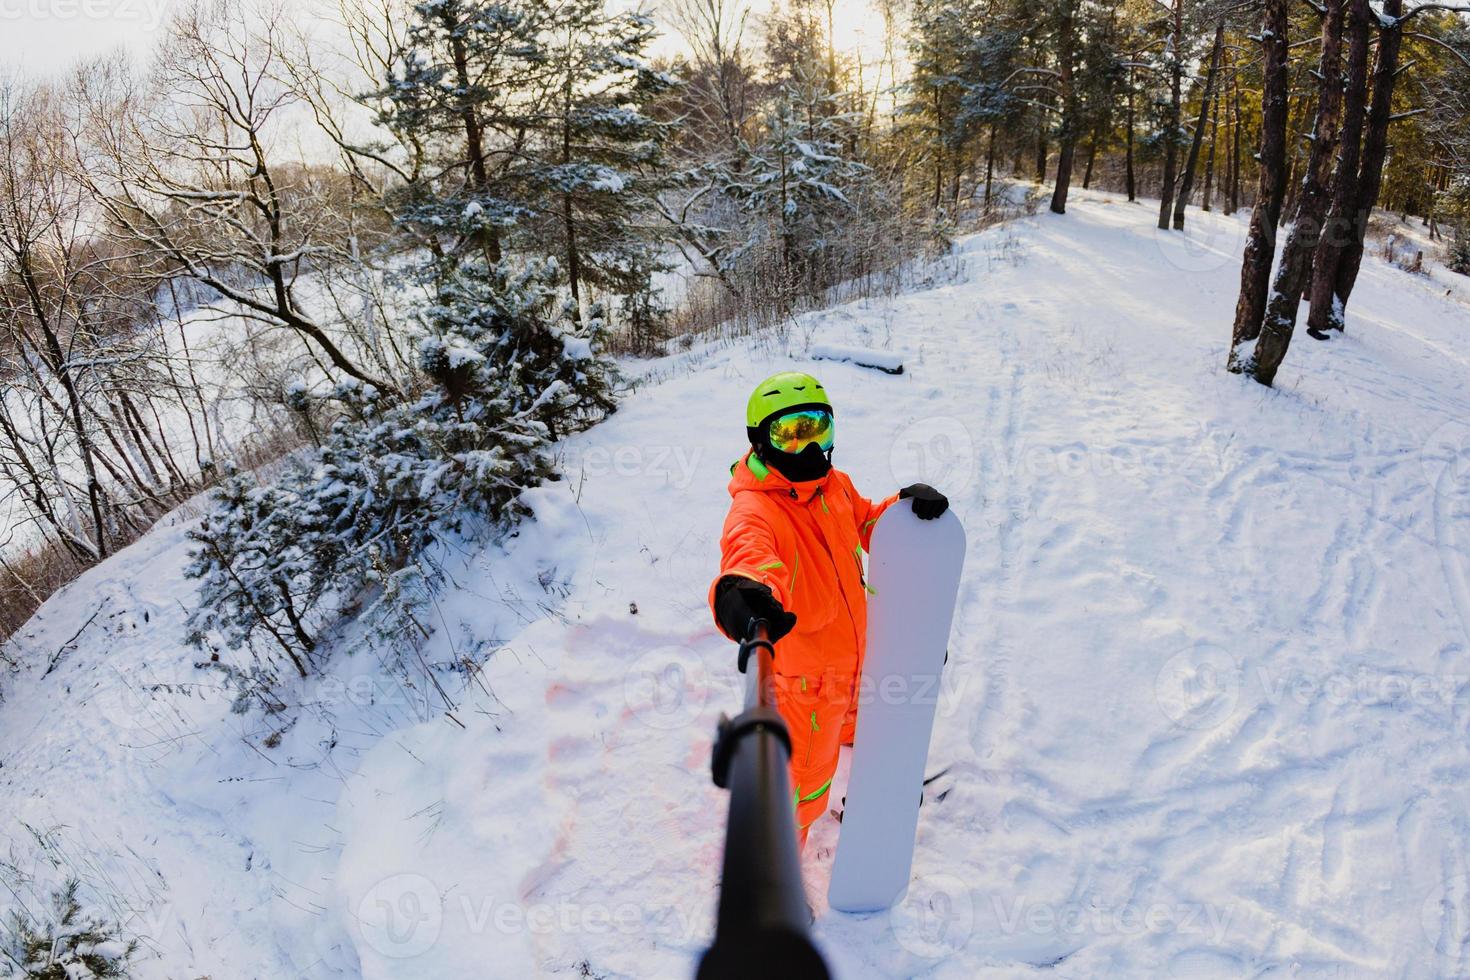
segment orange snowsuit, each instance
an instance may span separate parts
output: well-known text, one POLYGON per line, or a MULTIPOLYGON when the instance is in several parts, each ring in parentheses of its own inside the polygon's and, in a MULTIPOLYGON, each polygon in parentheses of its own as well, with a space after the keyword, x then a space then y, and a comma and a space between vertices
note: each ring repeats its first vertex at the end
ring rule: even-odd
MULTIPOLYGON (((751 454, 734 465, 729 490, 733 501, 722 532, 720 577, 738 575, 766 584, 784 608, 798 617, 793 631, 775 643, 776 700, 792 741, 791 773, 800 839, 828 806, 827 794, 837 766, 840 746, 852 742, 866 633, 866 583, 861 559, 877 519, 897 496, 875 503, 857 493, 848 475, 833 468, 821 480, 793 483, 751 454)), ((715 588, 711 586, 710 601, 714 608, 715 588)))

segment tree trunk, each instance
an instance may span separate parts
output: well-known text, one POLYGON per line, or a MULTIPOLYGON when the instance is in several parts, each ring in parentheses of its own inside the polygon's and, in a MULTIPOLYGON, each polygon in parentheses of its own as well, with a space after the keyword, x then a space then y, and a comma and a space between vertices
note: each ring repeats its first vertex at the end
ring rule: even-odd
POLYGON ((15 485, 24 492, 34 505, 37 513, 50 525, 56 537, 79 564, 88 565, 98 559, 95 545, 84 536, 77 527, 68 528, 54 508, 53 495, 47 492, 44 476, 38 464, 30 458, 25 440, 10 419, 7 407, 0 399, 0 433, 6 437, 13 459, 24 475, 24 481, 12 475, 15 485))
POLYGON ((1055 214, 1065 214, 1075 154, 1075 141, 1070 138, 1064 138, 1061 143, 1058 162, 1056 182, 1049 209, 1055 214))
POLYGON ((1158 227, 1162 230, 1169 230, 1170 225, 1175 187, 1178 149, 1177 143, 1181 128, 1182 110, 1183 38, 1183 0, 1174 0, 1170 74, 1171 90, 1169 109, 1166 124, 1164 166, 1158 227))
POLYGON ((1089 191, 1094 172, 1098 143, 1098 136, 1095 132, 1089 141, 1082 187, 1089 191))
POLYGON ((837 79, 838 79, 837 62, 835 50, 834 5, 835 0, 826 0, 828 61, 828 91, 835 94, 838 90, 837 79))
MULTIPOLYGON (((470 170, 471 185, 476 191, 483 192, 488 188, 489 180, 485 161, 482 126, 471 102, 467 98, 460 108, 461 123, 465 132, 466 152, 470 170)), ((468 59, 463 40, 459 32, 464 28, 450 17, 450 24, 452 40, 451 51, 458 90, 467 93, 470 89, 468 59)), ((495 264, 501 260, 501 248, 498 234, 488 231, 482 231, 482 245, 488 263, 495 264)))
POLYGON ((934 149, 935 159, 934 184, 932 199, 932 209, 937 211, 942 201, 944 169, 944 146, 946 127, 941 98, 937 87, 933 94, 935 115, 938 131, 938 138, 934 149))
POLYGON ((1135 126, 1136 122, 1134 69, 1130 66, 1126 116, 1125 181, 1128 200, 1133 203, 1137 198, 1135 163, 1135 126))
MULTIPOLYGON (((1037 183, 1044 183, 1046 178, 1048 154, 1049 148, 1044 128, 1038 139, 1036 162, 1037 183)), ((1043 117, 1043 126, 1045 121, 1043 117)))
POLYGON ((69 410, 62 416, 72 430, 87 481, 88 504, 94 526, 94 544, 98 559, 109 557, 108 529, 103 517, 104 495, 95 464, 96 450, 85 424, 81 397, 59 339, 50 321, 46 302, 39 286, 29 250, 23 248, 15 254, 15 271, 20 279, 37 325, 44 337, 44 346, 37 351, 63 389, 69 410))
MULTIPOLYGON (((581 269, 574 204, 571 191, 567 190, 562 193, 562 215, 564 226, 568 278, 573 320, 576 324, 581 324, 581 298, 580 287, 581 269)), ((568 70, 564 86, 562 128, 562 164, 569 167, 572 155, 572 116, 573 82, 571 71, 568 70)))
POLYGON ((1063 0, 1058 32, 1058 66, 1061 88, 1062 113, 1059 156, 1056 181, 1049 209, 1054 213, 1065 214, 1074 163, 1080 108, 1077 97, 1074 77, 1075 39, 1075 13, 1071 0, 1063 0))
POLYGON ((1294 135, 1305 131, 1306 107, 1309 103, 1306 97, 1302 97, 1289 104, 1288 112, 1287 175, 1286 193, 1282 215, 1282 221, 1295 214, 1301 185, 1299 177, 1299 166, 1303 161, 1300 146, 1294 135))
POLYGON ((1346 307, 1361 267, 1369 219, 1378 199, 1382 183, 1382 173, 1387 153, 1387 136, 1392 117, 1392 101, 1399 68, 1403 29, 1397 19, 1403 14, 1403 0, 1386 0, 1380 20, 1381 29, 1373 79, 1371 103, 1368 111, 1356 199, 1351 212, 1351 230, 1340 257, 1335 288, 1337 307, 1336 328, 1344 329, 1346 307))
POLYGON ((1242 166, 1242 141, 1241 130, 1242 116, 1240 106, 1239 84, 1237 71, 1232 70, 1232 126, 1230 180, 1228 214, 1235 214, 1240 209, 1240 194, 1242 166))
POLYGON ((1242 264, 1241 288, 1236 310, 1228 368, 1236 372, 1243 371, 1242 346, 1257 339, 1265 312, 1285 178, 1285 148, 1288 89, 1287 67, 1288 45, 1288 19, 1287 0, 1265 0, 1261 39, 1264 53, 1262 104, 1262 136, 1259 163, 1258 189, 1242 264))
POLYGON ((1174 207, 1173 224, 1175 230, 1184 230, 1185 212, 1191 194, 1213 98, 1225 33, 1225 25, 1223 20, 1218 24, 1204 87, 1201 96, 1200 112, 1196 122, 1188 158, 1174 207))
POLYGON ((1350 0, 1347 30, 1349 40, 1342 128, 1337 166, 1333 181, 1331 206, 1316 250, 1310 294, 1308 334, 1316 339, 1327 339, 1326 329, 1342 329, 1341 305, 1346 299, 1337 294, 1338 271, 1343 253, 1353 229, 1352 211, 1358 195, 1363 132, 1367 111, 1368 56, 1371 39, 1371 10, 1368 0, 1350 0))
POLYGON ((1310 264, 1319 242, 1322 223, 1329 206, 1328 181, 1335 151, 1343 92, 1342 65, 1343 3, 1329 0, 1322 26, 1322 52, 1319 73, 1318 103, 1311 145, 1294 220, 1286 242, 1250 370, 1257 382, 1270 387, 1288 350, 1298 318, 1302 295, 1310 274, 1310 264))
POLYGON ((1219 132, 1220 105, 1223 100, 1218 97, 1213 101, 1204 182, 1202 192, 1201 210, 1207 212, 1212 211, 1212 200, 1215 187, 1215 178, 1217 151, 1219 132))
POLYGON ((992 202, 996 143, 996 125, 993 121, 989 128, 987 148, 986 171, 984 197, 984 210, 988 212, 992 202))

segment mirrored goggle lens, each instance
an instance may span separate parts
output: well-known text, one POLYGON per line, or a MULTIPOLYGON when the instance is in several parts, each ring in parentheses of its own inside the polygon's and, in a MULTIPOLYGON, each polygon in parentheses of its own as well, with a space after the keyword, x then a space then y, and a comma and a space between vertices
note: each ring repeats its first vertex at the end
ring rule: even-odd
POLYGON ((809 444, 815 444, 824 452, 833 448, 834 420, 830 413, 818 410, 807 410, 787 414, 779 417, 770 424, 769 437, 772 446, 783 452, 792 454, 800 452, 809 444))

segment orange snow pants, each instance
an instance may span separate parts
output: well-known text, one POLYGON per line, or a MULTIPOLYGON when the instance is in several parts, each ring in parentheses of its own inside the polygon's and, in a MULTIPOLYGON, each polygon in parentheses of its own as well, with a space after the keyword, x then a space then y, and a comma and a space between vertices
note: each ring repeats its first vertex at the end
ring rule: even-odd
POLYGON ((776 673, 777 708, 787 726, 792 745, 790 769, 799 838, 804 845, 809 828, 835 802, 830 800, 830 787, 837 768, 841 746, 852 744, 856 721, 858 678, 849 672, 827 671, 813 676, 776 673))

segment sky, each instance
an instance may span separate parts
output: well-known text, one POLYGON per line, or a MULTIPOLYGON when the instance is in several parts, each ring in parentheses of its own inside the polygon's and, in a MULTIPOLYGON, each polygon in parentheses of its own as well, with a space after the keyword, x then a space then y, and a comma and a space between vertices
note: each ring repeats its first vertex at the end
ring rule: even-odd
MULTIPOLYGON (((183 6, 184 0, 0 0, 0 71, 17 68, 34 76, 63 71, 79 60, 104 54, 119 46, 141 58, 146 55, 171 11, 183 6)), ((863 62, 873 62, 883 53, 882 20, 872 0, 837 0, 834 10, 834 25, 838 50, 862 52, 863 62)), ((655 54, 667 55, 677 52, 682 44, 663 23, 666 35, 655 46, 655 54)), ((291 0, 288 6, 334 12, 336 0, 291 0)), ((751 0, 752 22, 771 5, 769 0, 751 0)), ((747 44, 759 44, 758 33, 752 26, 747 44)), ((656 4, 651 11, 661 21, 656 4)), ((621 8, 628 4, 610 0, 621 8)))
POLYGON ((141 54, 148 49, 175 0, 0 0, 0 68, 24 70, 27 74, 47 74, 63 70, 78 60, 105 53, 119 46, 141 54))

